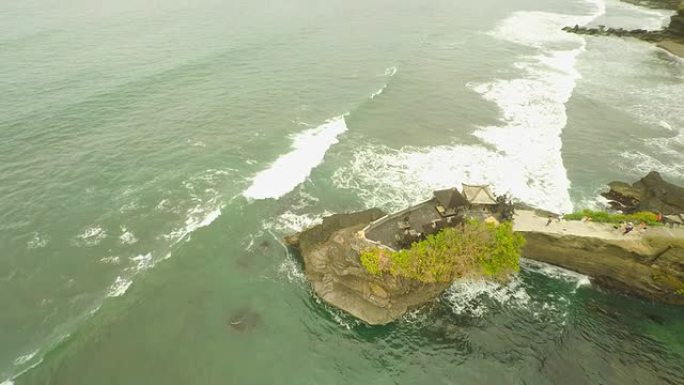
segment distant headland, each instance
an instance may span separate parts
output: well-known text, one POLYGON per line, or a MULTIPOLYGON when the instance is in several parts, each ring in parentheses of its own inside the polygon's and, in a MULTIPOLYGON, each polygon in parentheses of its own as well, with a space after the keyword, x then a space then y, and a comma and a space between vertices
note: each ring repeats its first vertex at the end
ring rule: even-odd
POLYGON ((632 37, 653 43, 675 55, 684 58, 684 0, 647 0, 643 1, 629 0, 622 0, 630 3, 655 8, 676 10, 678 12, 671 17, 669 25, 661 30, 653 31, 642 29, 629 30, 622 28, 608 28, 604 26, 600 26, 596 28, 581 27, 577 25, 573 26, 566 26, 563 30, 567 32, 586 35, 603 36, 632 37))
POLYGON ((301 256, 305 273, 317 295, 330 304, 372 325, 385 324, 400 318, 406 312, 432 301, 459 278, 505 281, 518 271, 520 256, 563 267, 587 275, 597 284, 663 303, 684 304, 684 189, 664 181, 656 171, 632 185, 613 181, 606 195, 613 209, 611 213, 587 210, 563 216, 535 209, 522 203, 513 203, 510 198, 493 194, 488 186, 468 185, 434 192, 431 199, 393 214, 387 214, 378 209, 326 217, 321 224, 285 238, 286 244, 301 256))

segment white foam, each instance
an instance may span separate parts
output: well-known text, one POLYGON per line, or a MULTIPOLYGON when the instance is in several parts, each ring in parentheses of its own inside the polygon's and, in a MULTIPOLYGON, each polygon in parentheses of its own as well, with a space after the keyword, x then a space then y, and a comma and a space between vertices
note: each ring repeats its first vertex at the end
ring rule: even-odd
POLYGON ((555 183, 555 168, 547 169, 536 163, 540 167, 534 168, 521 163, 516 163, 504 154, 495 152, 482 146, 469 146, 463 145, 431 147, 427 148, 407 147, 398 150, 383 146, 368 145, 357 150, 348 166, 342 167, 335 172, 332 179, 337 187, 354 190, 367 207, 378 207, 392 211, 400 209, 428 198, 434 190, 456 186, 462 183, 491 184, 495 193, 502 194, 508 192, 527 203, 556 212, 571 212, 568 194, 555 183), (551 194, 555 191, 560 191, 557 195, 551 194))
POLYGON ((318 127, 299 133, 292 138, 292 151, 279 157, 270 167, 258 173, 254 178, 250 187, 243 192, 243 196, 253 199, 265 199, 272 198, 276 199, 288 193, 307 179, 313 169, 322 162, 326 153, 330 147, 338 142, 338 136, 348 130, 344 116, 339 116, 318 127))
POLYGON ((288 281, 295 283, 302 283, 306 282, 306 278, 303 272, 298 265, 289 255, 281 264, 278 269, 278 273, 282 276, 286 277, 288 281))
POLYGON ((487 302, 483 299, 488 298, 502 305, 515 306, 524 306, 529 303, 530 297, 523 286, 520 278, 515 276, 505 285, 484 280, 474 280, 464 279, 455 281, 449 289, 445 292, 444 299, 449 303, 452 310, 455 314, 466 314, 477 317, 482 317, 489 309, 487 302))
POLYGON ((119 208, 119 212, 123 214, 131 212, 140 209, 140 204, 136 201, 126 203, 119 208))
POLYGON ((14 385, 14 382, 12 380, 8 379, 0 383, 0 385, 14 385))
POLYGON ((376 97, 380 95, 385 91, 389 84, 388 83, 384 85, 379 89, 371 94, 370 97, 371 100, 375 99, 376 97))
POLYGON ((132 280, 118 276, 115 281, 109 288, 107 293, 107 297, 117 297, 121 296, 126 293, 126 292, 132 283, 132 280))
POLYGON ((100 262, 107 264, 116 264, 120 263, 120 257, 118 256, 108 256, 100 259, 100 262))
POLYGON ((187 144, 193 147, 199 147, 204 148, 207 146, 203 141, 195 139, 189 138, 186 141, 187 144))
POLYGON ((209 177, 200 177, 184 182, 185 187, 191 192, 192 201, 198 203, 186 210, 184 225, 176 228, 166 234, 162 235, 163 238, 171 242, 172 246, 186 239, 193 232, 201 228, 208 226, 221 216, 222 210, 221 195, 215 190, 211 188, 203 188, 200 193, 194 183, 197 179, 201 179, 206 182, 215 183, 212 178, 218 175, 227 175, 223 173, 215 174, 209 177))
POLYGON ((134 271, 137 272, 150 268, 154 266, 154 264, 151 253, 148 253, 143 255, 143 254, 130 258, 131 261, 135 263, 134 271))
POLYGON ((395 66, 391 66, 386 69, 384 73, 384 76, 393 77, 398 72, 398 68, 395 66))
MULTIPOLYGON (((634 175, 640 177, 654 170, 657 170, 667 176, 681 178, 684 173, 684 155, 680 154, 676 154, 670 158, 672 161, 666 164, 652 156, 644 152, 638 151, 625 151, 619 155, 624 159, 629 160, 629 162, 620 162, 618 165, 623 171, 636 174, 634 175), (675 161, 680 159, 682 162, 675 161)), ((660 150, 667 151, 672 150, 665 144, 660 144, 660 150)), ((653 145, 653 140, 650 141, 653 145)))
POLYGON ((589 276, 582 274, 553 265, 537 261, 526 259, 521 259, 521 267, 527 270, 536 272, 555 279, 558 279, 575 284, 576 288, 587 286, 591 286, 591 284, 589 276))
POLYGON ((394 210, 428 197, 432 190, 468 183, 489 183, 497 193, 508 193, 529 204, 555 212, 571 212, 573 207, 569 194, 570 183, 561 155, 561 133, 567 122, 565 104, 571 96, 580 74, 575 69, 576 57, 584 50, 585 42, 582 37, 561 31, 565 25, 585 24, 604 11, 602 2, 592 2, 596 9, 588 16, 565 15, 543 12, 517 12, 502 22, 491 34, 495 38, 532 48, 537 54, 521 56, 514 65, 521 73, 519 77, 512 79, 498 79, 483 83, 469 83, 468 87, 499 107, 501 125, 480 127, 472 134, 490 146, 470 145, 455 145, 426 148, 408 147, 397 150, 382 146, 366 146, 357 150, 349 166, 339 169, 332 178, 338 187, 356 190, 368 207, 379 207, 394 210))
POLYGON ((15 359, 13 363, 16 367, 17 366, 23 365, 28 362, 35 357, 39 350, 36 350, 32 352, 25 355, 23 355, 15 359))
POLYGON ((337 308, 333 307, 326 303, 321 300, 319 296, 314 296, 313 298, 316 303, 324 308, 332 318, 338 325, 343 327, 348 330, 360 325, 362 323, 357 319, 349 317, 337 308))
MULTIPOLYGON (((370 99, 372 100, 383 93, 387 88, 389 86, 389 82, 386 82, 381 88, 376 91, 372 93, 371 92, 370 99)), ((396 74, 398 70, 396 66, 392 66, 392 67, 387 68, 384 73, 383 76, 392 77, 396 74)))
POLYGON ((98 226, 94 226, 85 229, 83 233, 79 234, 77 237, 77 243, 87 246, 94 246, 99 244, 103 240, 107 237, 107 233, 102 227, 98 226))
POLYGON ((321 214, 313 214, 309 213, 303 214, 296 214, 292 211, 288 211, 278 216, 278 217, 274 225, 275 230, 284 234, 296 232, 300 232, 304 230, 312 227, 321 223, 324 216, 332 214, 329 211, 321 214))
POLYGON ((675 11, 662 9, 651 9, 617 0, 607 0, 606 5, 607 11, 604 16, 597 18, 593 24, 597 24, 615 28, 635 29, 658 30, 663 28, 669 25, 670 17, 676 13, 675 11))
POLYGON ((127 230, 127 228, 122 226, 121 229, 122 234, 121 234, 119 238, 121 243, 125 245, 131 245, 137 243, 137 239, 133 233, 127 230))
POLYGON ((34 232, 33 235, 32 239, 27 242, 27 247, 30 249, 34 249, 43 248, 48 245, 49 239, 47 236, 42 235, 37 232, 34 232))

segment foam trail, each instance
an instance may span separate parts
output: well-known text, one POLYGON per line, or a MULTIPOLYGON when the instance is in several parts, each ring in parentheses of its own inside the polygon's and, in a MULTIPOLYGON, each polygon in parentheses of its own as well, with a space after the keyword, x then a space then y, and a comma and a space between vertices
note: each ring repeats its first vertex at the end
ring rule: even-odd
MULTIPOLYGON (((371 100, 375 99, 378 96, 384 93, 384 92, 387 88, 389 86, 389 82, 387 82, 379 89, 371 94, 370 97, 371 100)), ((396 66, 392 66, 392 67, 387 68, 382 76, 385 76, 391 78, 398 72, 398 70, 396 66)))
POLYGON ((322 162, 326 153, 330 147, 338 142, 337 137, 348 130, 344 116, 340 116, 330 120, 318 127, 299 133, 293 137, 292 151, 279 157, 269 168, 258 173, 254 178, 250 187, 243 192, 244 197, 254 199, 266 199, 271 198, 276 199, 286 194, 305 181, 313 169, 322 162))
POLYGON ((337 186, 356 190, 368 206, 394 210, 428 197, 432 190, 453 186, 462 183, 480 183, 491 184, 497 193, 508 193, 529 204, 555 212, 570 212, 573 207, 569 193, 570 184, 561 154, 561 134, 567 122, 566 103, 571 96, 577 81, 581 76, 575 68, 577 57, 584 49, 586 42, 583 37, 562 31, 562 27, 575 24, 584 25, 605 11, 603 2, 591 2, 595 8, 586 16, 527 11, 517 12, 501 22, 490 34, 494 38, 527 47, 533 53, 520 56, 514 66, 521 73, 514 79, 496 79, 483 83, 471 83, 467 86, 484 99, 498 105, 500 112, 500 124, 478 128, 473 135, 488 145, 447 145, 423 148, 411 147, 396 150, 383 146, 365 146, 357 150, 349 166, 342 168, 332 177, 337 186))
POLYGON ((107 297, 117 297, 121 296, 126 293, 126 292, 132 283, 131 279, 124 278, 120 276, 117 276, 116 280, 109 288, 107 293, 107 297))

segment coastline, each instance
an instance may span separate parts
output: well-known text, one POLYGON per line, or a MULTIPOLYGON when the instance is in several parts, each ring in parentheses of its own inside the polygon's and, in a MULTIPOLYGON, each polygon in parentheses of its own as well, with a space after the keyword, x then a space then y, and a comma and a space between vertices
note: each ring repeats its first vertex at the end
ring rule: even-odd
POLYGON ((664 40, 656 44, 657 47, 665 50, 671 54, 676 56, 684 60, 684 41, 677 41, 673 39, 664 39, 664 40))
POLYGON ((564 31, 581 35, 600 36, 612 36, 622 38, 628 37, 638 39, 653 44, 658 47, 679 58, 684 60, 684 0, 658 0, 646 1, 620 0, 623 2, 646 8, 670 10, 677 11, 674 15, 670 17, 670 22, 661 29, 657 30, 639 29, 627 29, 620 27, 608 27, 601 25, 594 27, 567 26, 563 28, 564 31))

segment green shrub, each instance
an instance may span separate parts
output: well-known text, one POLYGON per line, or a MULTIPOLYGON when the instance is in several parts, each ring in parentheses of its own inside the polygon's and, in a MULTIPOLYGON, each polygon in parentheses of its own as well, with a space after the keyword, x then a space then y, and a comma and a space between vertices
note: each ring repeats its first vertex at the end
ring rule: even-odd
POLYGON ((525 242, 523 236, 513 232, 512 224, 508 221, 498 226, 482 222, 471 221, 458 228, 448 228, 419 242, 414 243, 409 249, 394 252, 376 247, 370 248, 361 254, 361 262, 368 272, 375 275, 386 273, 396 277, 403 277, 427 283, 442 282, 450 282, 459 277, 474 275, 484 275, 496 278, 504 278, 519 269, 520 252, 525 242))
POLYGON ((380 266, 380 259, 381 251, 378 247, 378 249, 370 249, 365 251, 360 255, 360 259, 362 264, 367 271, 371 274, 375 275, 379 275, 381 271, 380 266))
POLYGON ((609 223, 632 222, 639 223, 643 221, 648 225, 661 225, 661 223, 657 221, 657 214, 652 212, 644 211, 631 214, 612 214, 602 211, 596 211, 585 209, 580 211, 564 215, 563 218, 567 220, 581 220, 586 217, 591 218, 591 222, 604 223, 609 223))

